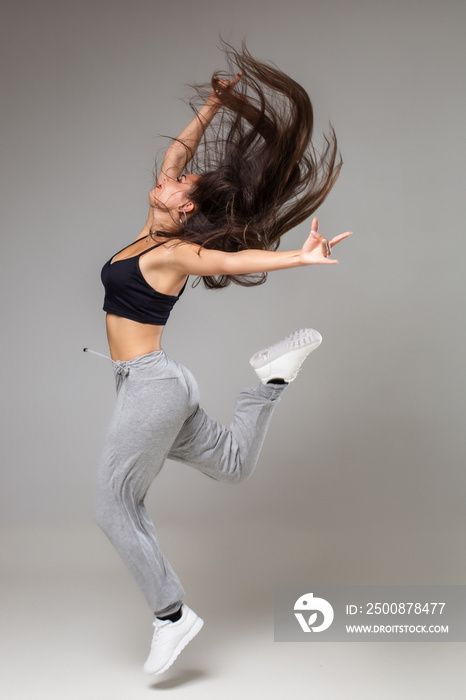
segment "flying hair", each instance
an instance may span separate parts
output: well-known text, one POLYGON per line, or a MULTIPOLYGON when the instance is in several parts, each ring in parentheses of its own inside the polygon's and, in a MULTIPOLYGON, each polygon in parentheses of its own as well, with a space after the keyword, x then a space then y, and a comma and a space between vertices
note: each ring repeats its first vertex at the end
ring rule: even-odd
MULTIPOLYGON (((248 249, 276 250, 284 234, 310 217, 325 200, 335 183, 342 166, 335 133, 331 125, 322 150, 318 153, 312 141, 314 120, 311 100, 303 87, 272 64, 255 59, 243 44, 239 51, 224 42, 223 47, 228 66, 226 72, 214 74, 211 83, 194 85, 195 96, 190 104, 197 114, 197 105, 206 101, 213 86, 223 106, 206 130, 202 141, 195 153, 190 153, 186 144, 189 172, 202 174, 188 195, 195 206, 194 212, 176 236, 178 240, 197 244, 206 248, 232 252, 248 249), (233 90, 227 90, 216 77, 231 77, 241 70, 244 74, 233 90)), ((244 286, 254 286, 266 282, 267 273, 253 275, 229 275, 201 278, 207 288, 224 288, 232 282, 244 286)))

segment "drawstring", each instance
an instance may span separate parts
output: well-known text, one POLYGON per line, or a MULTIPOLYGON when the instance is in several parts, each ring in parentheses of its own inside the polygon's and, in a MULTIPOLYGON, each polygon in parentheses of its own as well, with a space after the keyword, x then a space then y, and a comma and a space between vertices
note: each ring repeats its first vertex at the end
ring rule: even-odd
POLYGON ((83 348, 83 352, 88 352, 102 358, 110 361, 115 366, 117 374, 123 376, 127 376, 129 373, 129 368, 125 362, 119 361, 114 361, 108 356, 98 352, 92 350, 88 348, 83 348))
POLYGON ((89 352, 97 356, 99 356, 112 362, 114 361, 109 357, 105 355, 98 352, 92 350, 88 348, 83 348, 83 352, 89 352))

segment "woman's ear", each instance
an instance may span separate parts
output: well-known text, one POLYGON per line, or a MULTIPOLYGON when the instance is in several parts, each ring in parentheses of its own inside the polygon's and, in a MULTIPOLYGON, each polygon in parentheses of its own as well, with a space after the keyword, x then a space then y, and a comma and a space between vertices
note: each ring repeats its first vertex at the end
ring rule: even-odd
POLYGON ((191 201, 187 201, 185 204, 178 208, 178 210, 180 213, 184 210, 187 213, 192 212, 194 209, 194 203, 191 201))

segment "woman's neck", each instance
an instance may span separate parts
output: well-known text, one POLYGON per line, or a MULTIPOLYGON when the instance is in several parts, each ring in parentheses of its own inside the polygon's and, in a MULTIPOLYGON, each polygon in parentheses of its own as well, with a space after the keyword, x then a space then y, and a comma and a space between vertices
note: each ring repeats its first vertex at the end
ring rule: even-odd
POLYGON ((150 233, 163 232, 171 235, 176 234, 180 230, 181 226, 174 221, 168 212, 158 211, 151 207, 149 211, 149 215, 143 230, 148 236, 150 233))

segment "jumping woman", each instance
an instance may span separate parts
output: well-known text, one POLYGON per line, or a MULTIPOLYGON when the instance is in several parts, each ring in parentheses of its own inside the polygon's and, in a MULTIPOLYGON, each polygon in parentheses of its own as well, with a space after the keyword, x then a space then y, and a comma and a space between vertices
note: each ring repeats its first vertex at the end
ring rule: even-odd
POLYGON ((334 246, 351 234, 347 232, 328 240, 319 233, 317 218, 301 250, 276 251, 283 234, 309 217, 327 197, 341 168, 333 129, 319 155, 312 145, 313 111, 308 95, 301 86, 272 65, 256 61, 244 46, 241 51, 227 48, 231 80, 214 76, 208 88, 196 88, 205 100, 189 124, 167 149, 154 188, 149 195, 149 215, 139 237, 105 263, 102 271, 108 340, 116 379, 117 401, 99 467, 95 518, 129 568, 155 616, 152 647, 144 668, 151 673, 163 673, 204 624, 200 617, 183 603, 184 591, 178 577, 159 548, 154 527, 144 505, 146 493, 168 457, 191 466, 217 480, 235 484, 247 479, 255 468, 274 407, 307 355, 322 342, 319 332, 309 329, 300 331, 254 355, 250 361, 259 378, 259 386, 242 391, 236 399, 233 422, 228 429, 208 417, 200 407, 197 384, 191 373, 162 350, 162 334, 172 309, 185 289, 189 275, 201 279, 207 288, 223 288, 233 282, 247 287, 263 283, 268 272, 318 264, 331 265, 338 261, 329 258, 334 246))

